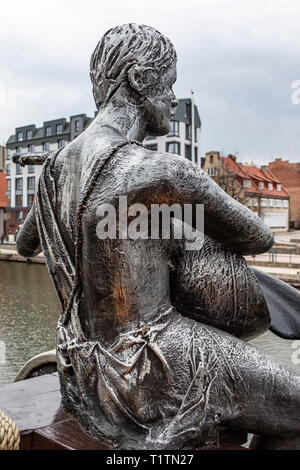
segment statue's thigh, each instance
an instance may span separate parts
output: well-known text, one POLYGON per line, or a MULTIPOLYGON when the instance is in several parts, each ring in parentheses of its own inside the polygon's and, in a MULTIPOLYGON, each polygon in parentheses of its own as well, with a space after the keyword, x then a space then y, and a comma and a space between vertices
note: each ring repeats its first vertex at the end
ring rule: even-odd
POLYGON ((196 320, 228 332, 238 337, 247 338, 247 339, 262 333, 269 328, 270 320, 268 308, 261 289, 254 274, 247 264, 242 256, 234 253, 221 244, 211 239, 206 237, 201 248, 197 251, 189 251, 184 249, 184 243, 178 246, 172 260, 173 269, 171 271, 171 292, 172 302, 179 312, 196 320))
POLYGON ((178 399, 178 411, 176 415, 180 425, 188 420, 190 428, 199 427, 200 435, 210 424, 223 426, 256 434, 285 439, 300 435, 300 378, 261 352, 255 347, 218 329, 207 326, 177 314, 167 327, 158 337, 158 349, 162 353, 171 375, 169 390, 170 397, 178 399))

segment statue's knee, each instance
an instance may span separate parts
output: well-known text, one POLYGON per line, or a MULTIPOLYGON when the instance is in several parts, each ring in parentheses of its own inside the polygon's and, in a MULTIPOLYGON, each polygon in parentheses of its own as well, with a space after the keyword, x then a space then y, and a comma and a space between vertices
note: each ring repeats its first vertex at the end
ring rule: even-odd
POLYGON ((171 293, 173 303, 181 313, 197 320, 228 332, 238 337, 248 338, 260 334, 269 328, 270 321, 268 309, 266 302, 256 277, 242 256, 234 253, 221 244, 207 237, 200 251, 187 251, 183 250, 174 262, 174 269, 171 275, 171 293))

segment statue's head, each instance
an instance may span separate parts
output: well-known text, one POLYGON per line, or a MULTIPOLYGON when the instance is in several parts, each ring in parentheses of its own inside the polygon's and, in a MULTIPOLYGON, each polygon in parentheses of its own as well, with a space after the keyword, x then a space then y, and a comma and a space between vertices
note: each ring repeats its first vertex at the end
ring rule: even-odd
POLYGON ((121 96, 129 103, 137 105, 143 111, 147 124, 149 134, 156 135, 163 135, 169 132, 169 123, 172 109, 177 103, 172 87, 176 79, 176 63, 177 59, 175 50, 169 39, 150 26, 135 24, 127 24, 110 29, 99 42, 91 58, 90 73, 95 101, 98 109, 104 108, 109 102, 121 96))

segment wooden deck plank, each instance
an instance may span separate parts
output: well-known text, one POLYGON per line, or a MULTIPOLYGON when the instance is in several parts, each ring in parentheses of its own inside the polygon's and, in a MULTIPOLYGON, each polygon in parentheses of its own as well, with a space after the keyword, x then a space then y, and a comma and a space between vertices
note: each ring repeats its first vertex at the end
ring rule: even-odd
POLYGON ((20 432, 26 431, 49 425, 62 419, 60 407, 61 401, 59 382, 58 377, 51 374, 5 385, 0 388, 0 409, 12 419, 14 420, 19 428, 20 432))
POLYGON ((0 405, 0 407, 6 415, 7 414, 16 424, 21 432, 46 426, 62 419, 60 414, 62 413, 60 408, 61 400, 60 393, 57 391, 42 394, 12 403, 11 401, 7 404, 0 405))
POLYGON ((33 450, 42 450, 46 449, 61 450, 111 450, 112 448, 109 444, 93 437, 76 422, 75 419, 58 423, 36 430, 33 435, 33 450))
POLYGON ((54 391, 59 391, 60 389, 59 380, 57 375, 51 374, 41 376, 17 382, 2 385, 0 389, 0 409, 3 403, 15 402, 39 395, 54 391))

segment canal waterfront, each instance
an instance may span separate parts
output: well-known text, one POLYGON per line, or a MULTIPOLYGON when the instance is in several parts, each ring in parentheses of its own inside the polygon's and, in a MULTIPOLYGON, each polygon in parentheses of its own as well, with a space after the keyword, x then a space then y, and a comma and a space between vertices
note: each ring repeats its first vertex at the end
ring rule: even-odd
POLYGON ((55 348, 55 338, 58 313, 58 304, 54 290, 45 265, 14 262, 0 261, 0 340, 5 343, 6 355, 6 360, 4 364, 0 364, 0 384, 13 381, 18 371, 26 361, 36 354, 55 348))
MULTIPOLYGON (((19 369, 28 359, 37 354, 55 348, 55 334, 58 315, 58 303, 46 267, 42 265, 0 261, 0 340, 4 342, 6 347, 6 361, 2 365, 0 356, 0 384, 13 381, 19 369)), ((297 370, 300 376, 300 341, 286 341, 268 332, 251 342, 265 353, 274 357, 286 366, 297 370)))

